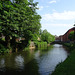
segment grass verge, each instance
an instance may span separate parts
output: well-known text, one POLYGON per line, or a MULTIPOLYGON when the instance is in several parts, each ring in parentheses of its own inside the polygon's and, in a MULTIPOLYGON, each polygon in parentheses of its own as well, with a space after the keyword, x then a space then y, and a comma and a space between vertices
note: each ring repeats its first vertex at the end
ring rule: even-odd
POLYGON ((63 44, 66 46, 70 49, 71 53, 66 60, 58 65, 55 70, 51 75, 75 75, 75 46, 74 48, 75 44, 70 44, 66 43, 68 44, 63 44))

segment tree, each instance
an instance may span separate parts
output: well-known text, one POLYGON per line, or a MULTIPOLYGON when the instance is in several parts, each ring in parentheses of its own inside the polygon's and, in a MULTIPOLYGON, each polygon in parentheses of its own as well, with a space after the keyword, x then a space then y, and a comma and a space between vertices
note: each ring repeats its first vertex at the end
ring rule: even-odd
POLYGON ((8 48, 10 45, 10 38, 11 36, 12 40, 15 40, 12 42, 15 42, 16 37, 22 37, 20 38, 24 37, 26 42, 28 43, 28 41, 32 39, 32 38, 36 33, 38 36, 39 31, 41 27, 40 20, 41 19, 40 15, 38 15, 36 11, 37 7, 36 8, 37 4, 37 1, 36 3, 32 3, 34 2, 30 0, 29 2, 26 0, 14 0, 10 1, 12 0, 5 1, 7 0, 4 0, 0 1, 0 12, 1 10, 0 15, 0 33, 1 33, 5 36, 5 40, 7 44, 6 44, 8 48))
POLYGON ((75 23, 74 25, 74 44, 75 42, 75 23))
MULTIPOLYGON (((37 3, 29 2, 27 7, 26 8, 26 12, 25 10, 26 15, 25 16, 25 21, 22 27, 23 31, 23 36, 27 41, 28 39, 28 41, 33 39, 35 35, 38 35, 39 33, 39 29, 40 31, 41 26, 40 22, 41 16, 37 14, 36 10, 37 8, 36 9, 37 3)), ((23 14, 22 13, 22 15, 23 15, 23 14)))
POLYGON ((74 39, 74 31, 71 31, 68 36, 68 37, 70 40, 71 41, 75 40, 74 39))
POLYGON ((28 0, 9 0, 11 1, 18 4, 21 3, 28 3, 28 0))
POLYGON ((43 41, 47 41, 45 42, 49 43, 55 40, 55 37, 48 32, 47 30, 43 30, 43 32, 41 34, 41 40, 43 41))
POLYGON ((15 31, 13 31, 14 27, 12 20, 13 20, 11 15, 12 15, 13 10, 13 6, 11 2, 9 1, 3 1, 5 2, 2 1, 0 3, 1 7, 0 11, 1 9, 0 16, 0 20, 1 18, 0 23, 1 33, 5 36, 5 40, 7 44, 7 47, 9 47, 10 43, 10 36, 13 34, 11 33, 15 31))

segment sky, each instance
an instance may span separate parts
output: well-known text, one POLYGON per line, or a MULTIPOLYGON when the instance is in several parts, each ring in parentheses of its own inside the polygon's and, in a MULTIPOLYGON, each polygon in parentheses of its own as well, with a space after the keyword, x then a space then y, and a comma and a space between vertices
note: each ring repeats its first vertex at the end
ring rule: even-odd
POLYGON ((63 35, 71 28, 75 26, 73 26, 75 23, 75 0, 34 0, 34 2, 39 2, 37 6, 39 9, 38 11, 37 9, 37 12, 42 18, 40 22, 41 22, 41 24, 42 28, 40 29, 44 30, 45 29, 53 35, 57 35, 58 36, 63 35))

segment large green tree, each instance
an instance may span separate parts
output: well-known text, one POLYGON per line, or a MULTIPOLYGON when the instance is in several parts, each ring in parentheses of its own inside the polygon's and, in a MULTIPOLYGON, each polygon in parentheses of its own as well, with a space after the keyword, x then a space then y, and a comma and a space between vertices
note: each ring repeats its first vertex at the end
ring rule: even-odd
POLYGON ((10 36, 15 33, 14 28, 15 30, 15 27, 13 23, 13 18, 12 13, 14 9, 12 3, 9 1, 3 1, 5 2, 1 1, 0 3, 1 7, 0 12, 1 10, 0 15, 0 28, 1 28, 0 32, 5 36, 5 40, 7 44, 8 47, 10 44, 10 36))
POLYGON ((50 43, 54 41, 55 39, 56 38, 52 35, 45 29, 45 31, 44 29, 42 33, 41 34, 41 40, 43 41, 47 41, 45 42, 50 43))
POLYGON ((20 37, 23 38, 24 36, 26 43, 27 41, 26 45, 30 39, 31 40, 34 35, 39 33, 40 27, 41 29, 40 19, 41 19, 40 15, 38 15, 36 11, 37 7, 35 6, 37 6, 37 2, 35 3, 33 3, 33 0, 28 0, 30 1, 24 0, 11 0, 5 1, 7 0, 4 0, 0 1, 0 12, 1 10, 0 15, 0 33, 1 33, 5 36, 5 40, 7 44, 6 44, 8 48, 10 45, 10 37, 11 37, 13 41, 14 38, 14 42, 16 37, 20 37))

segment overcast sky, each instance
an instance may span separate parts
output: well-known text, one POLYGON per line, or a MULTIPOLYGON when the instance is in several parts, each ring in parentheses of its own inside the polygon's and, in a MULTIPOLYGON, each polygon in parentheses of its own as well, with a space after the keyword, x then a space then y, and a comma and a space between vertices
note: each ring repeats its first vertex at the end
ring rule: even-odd
POLYGON ((65 34, 65 33, 68 29, 72 28, 75 22, 75 0, 34 0, 34 2, 39 2, 38 6, 39 8, 39 10, 37 11, 40 16, 41 14, 42 19, 41 20, 42 30, 47 29, 47 31, 54 35, 59 35, 57 36, 61 35, 65 34))

